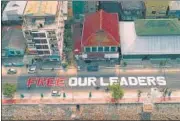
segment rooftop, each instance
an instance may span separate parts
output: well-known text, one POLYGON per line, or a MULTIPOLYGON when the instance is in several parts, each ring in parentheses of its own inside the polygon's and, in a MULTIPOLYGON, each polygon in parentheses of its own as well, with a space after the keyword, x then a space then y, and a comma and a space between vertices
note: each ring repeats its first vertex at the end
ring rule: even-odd
POLYGON ((4 9, 3 13, 3 18, 5 21, 6 19, 6 14, 4 14, 4 13, 9 12, 12 14, 15 13, 16 14, 23 15, 24 10, 27 2, 25 1, 9 1, 4 9))
POLYGON ((141 1, 130 1, 132 2, 128 1, 121 1, 120 4, 121 2, 122 9, 127 9, 125 10, 130 9, 144 9, 144 3, 141 1))
POLYGON ((179 23, 178 19, 140 19, 135 21, 135 27, 137 35, 142 36, 159 35, 159 36, 162 35, 180 35, 180 21, 179 23))
POLYGON ((119 37, 118 16, 118 14, 116 13, 108 13, 102 10, 99 11, 86 16, 83 25, 82 40, 82 44, 85 46, 119 46, 120 42, 119 37), (111 19, 106 19, 109 18, 111 19))
POLYGON ((180 1, 170 1, 169 4, 169 9, 172 10, 180 10, 180 1))
POLYGON ((58 3, 58 1, 28 1, 26 7, 25 12, 24 10, 24 15, 29 16, 43 16, 52 15, 56 15, 58 3))
POLYGON ((160 55, 167 54, 180 54, 180 35, 178 36, 141 36, 137 36, 135 30, 135 23, 133 22, 120 22, 119 27, 120 25, 120 31, 121 47, 121 51, 123 55, 137 55, 154 54, 162 54, 160 55))
POLYGON ((13 27, 15 26, 12 27, 8 29, 9 28, 2 28, 2 35, 3 33, 2 40, 2 49, 8 48, 17 49, 24 49, 25 47, 25 43, 26 41, 23 35, 21 28, 17 27, 13 27))

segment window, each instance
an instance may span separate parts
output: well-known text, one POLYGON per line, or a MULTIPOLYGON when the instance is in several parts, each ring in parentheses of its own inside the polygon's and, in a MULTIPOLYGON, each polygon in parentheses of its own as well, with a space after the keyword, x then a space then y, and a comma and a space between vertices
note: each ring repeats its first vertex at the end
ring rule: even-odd
POLYGON ((85 52, 90 52, 91 50, 91 48, 90 47, 86 47, 85 50, 85 52))
POLYGON ((36 49, 48 49, 48 45, 36 45, 36 49))
POLYGON ((41 43, 47 43, 47 40, 45 39, 41 39, 41 43))
POLYGON ((43 54, 43 51, 37 51, 39 55, 40 53, 40 55, 43 54))
POLYGON ((98 47, 98 52, 103 52, 103 47, 98 47))
POLYGON ((152 11, 152 14, 156 14, 156 11, 152 11))
POLYGON ((45 39, 34 39, 33 41, 36 43, 47 43, 47 40, 45 39))
POLYGON ((116 52, 116 47, 111 47, 111 52, 116 52))
POLYGON ((109 52, 109 47, 105 47, 105 52, 109 52))
POLYGON ((50 54, 50 52, 48 51, 44 51, 44 54, 50 54))
POLYGON ((92 52, 96 52, 97 51, 97 47, 92 47, 92 52))
POLYGON ((21 54, 20 51, 16 51, 16 54, 19 55, 21 54))
POLYGON ((35 37, 46 37, 45 33, 32 33, 32 36, 35 37))

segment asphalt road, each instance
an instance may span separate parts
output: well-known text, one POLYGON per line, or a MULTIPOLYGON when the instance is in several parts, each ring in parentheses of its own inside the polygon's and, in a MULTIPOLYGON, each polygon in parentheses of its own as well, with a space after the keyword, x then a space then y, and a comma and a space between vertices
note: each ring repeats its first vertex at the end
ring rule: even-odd
MULTIPOLYGON (((96 72, 80 72, 77 74, 77 78, 78 77, 95 77, 97 78, 96 85, 99 85, 100 83, 99 78, 102 77, 103 77, 104 84, 109 82, 109 77, 119 77, 119 78, 123 77, 127 78, 128 77, 151 77, 149 76, 154 77, 161 76, 165 77, 166 83, 166 87, 174 89, 180 89, 180 74, 178 73, 160 73, 162 72, 154 73, 127 73, 116 75, 115 75, 113 71, 108 72, 110 73, 96 72)), ((20 76, 6 76, 2 77, 2 81, 3 83, 7 82, 12 83, 17 83, 17 90, 20 91, 37 91, 44 92, 49 91, 53 88, 46 87, 37 87, 34 85, 32 86, 30 90, 28 90, 26 86, 26 82, 29 77, 57 77, 57 75, 58 74, 51 72, 53 73, 45 73, 33 75, 29 74, 24 74, 20 76)), ((65 83, 65 87, 58 87, 58 89, 63 90, 61 89, 70 90, 95 90, 95 88, 92 84, 92 86, 86 86, 82 87, 78 86, 74 87, 70 87, 68 84, 69 81, 68 80, 69 77, 76 77, 76 76, 67 76, 63 75, 58 77, 64 77, 66 78, 65 83)), ((124 89, 147 89, 153 87, 164 88, 164 86, 158 86, 160 85, 152 86, 141 86, 137 85, 135 86, 123 86, 124 89)), ((103 87, 101 86, 99 90, 103 90, 107 87, 103 87)), ((54 88, 56 87, 52 87, 54 88)))

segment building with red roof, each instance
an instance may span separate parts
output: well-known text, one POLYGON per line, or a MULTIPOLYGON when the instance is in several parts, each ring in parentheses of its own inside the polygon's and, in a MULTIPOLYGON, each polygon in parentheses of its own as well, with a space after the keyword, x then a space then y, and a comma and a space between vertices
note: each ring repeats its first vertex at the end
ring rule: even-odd
POLYGON ((115 58, 119 58, 119 53, 118 49, 120 46, 119 27, 118 13, 108 13, 102 10, 98 11, 98 12, 87 15, 84 20, 82 32, 81 43, 80 42, 81 48, 82 58, 85 59, 104 59, 109 58, 107 59, 115 58))

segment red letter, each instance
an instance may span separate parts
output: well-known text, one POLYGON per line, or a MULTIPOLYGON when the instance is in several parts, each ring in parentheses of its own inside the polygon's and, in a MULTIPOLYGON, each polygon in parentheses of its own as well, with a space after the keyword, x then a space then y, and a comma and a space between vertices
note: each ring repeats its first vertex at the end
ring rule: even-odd
POLYGON ((28 86, 26 87, 30 87, 32 84, 36 83, 37 79, 36 81, 36 77, 30 77, 27 81, 26 85, 28 86))
POLYGON ((36 86, 40 86, 38 87, 42 86, 46 86, 44 84, 44 79, 45 78, 42 77, 38 78, 38 80, 36 86))
POLYGON ((64 87, 65 85, 64 80, 66 79, 62 78, 56 78, 56 84, 54 85, 59 86, 60 86, 64 87))
POLYGON ((46 80, 47 83, 45 84, 49 87, 50 87, 54 86, 54 82, 53 84, 54 78, 52 77, 47 78, 47 82, 46 80))

